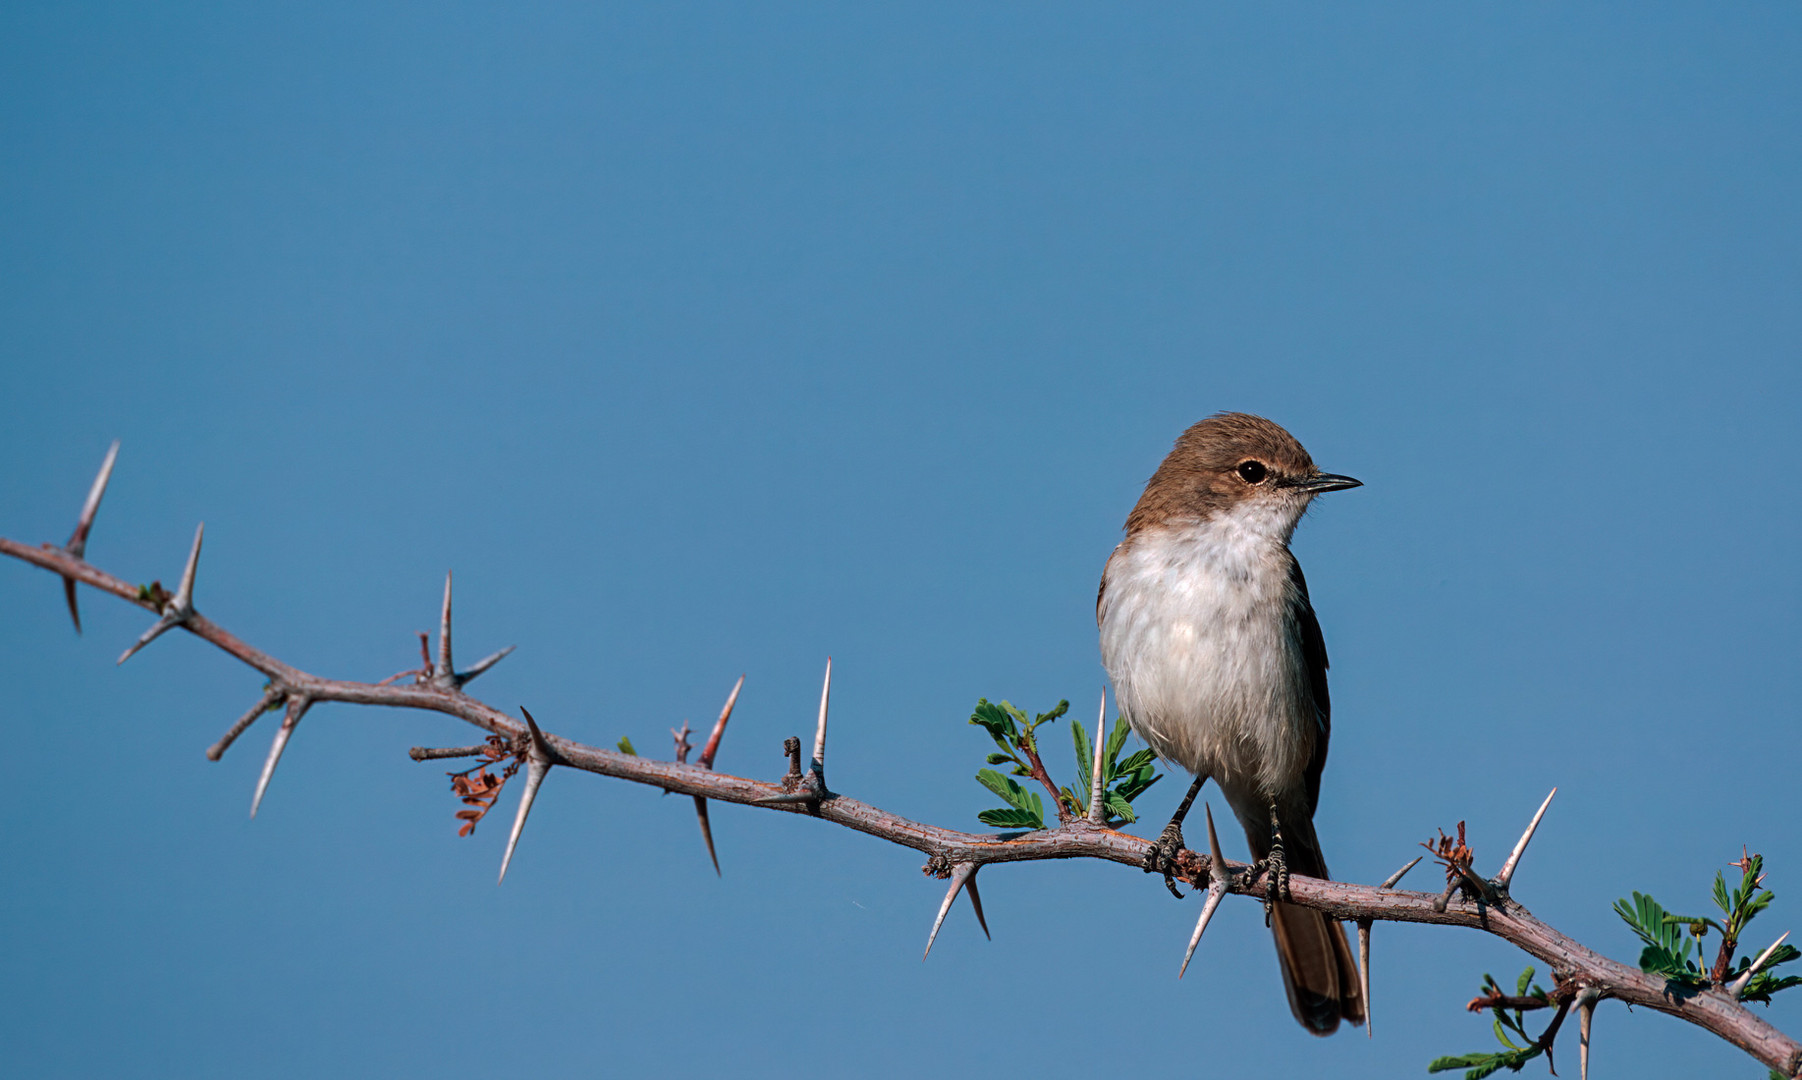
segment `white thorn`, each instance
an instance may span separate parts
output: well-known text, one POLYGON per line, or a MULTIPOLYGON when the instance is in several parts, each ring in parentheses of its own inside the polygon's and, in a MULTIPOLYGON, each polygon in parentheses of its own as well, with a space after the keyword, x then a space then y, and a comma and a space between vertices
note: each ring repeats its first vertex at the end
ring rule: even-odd
POLYGON ((1370 988, 1370 939, 1372 924, 1370 920, 1364 919, 1357 922, 1359 949, 1360 976, 1363 998, 1367 1038, 1373 1038, 1371 1023, 1372 1006, 1370 988))
POLYGON ((549 763, 534 755, 530 755, 527 762, 526 782, 504 854, 497 885, 503 882, 528 815, 542 783, 549 770, 549 763))
POLYGON ((1381 884, 1378 888, 1391 889, 1413 868, 1420 863, 1425 856, 1420 856, 1415 858, 1394 873, 1381 884))
POLYGON ((460 683, 467 683, 482 674, 516 650, 517 646, 510 645, 482 659, 466 671, 458 674, 457 678, 460 683))
POLYGON ((1541 805, 1507 859, 1495 880, 1495 884, 1501 889, 1506 890, 1525 850, 1558 790, 1554 787, 1541 805))
POLYGON ((438 657, 438 671, 435 673, 440 680, 447 680, 455 677, 452 661, 452 576, 451 571, 447 570, 443 599, 438 657))
POLYGON ((1211 813, 1211 807, 1204 803, 1208 827, 1210 851, 1209 881, 1207 889, 1207 898, 1186 950, 1179 972, 1179 980, 1183 976, 1209 922, 1227 891, 1227 876, 1225 865, 1211 813))
POLYGON ((1580 1028, 1579 1034, 1580 1080, 1587 1080, 1590 1053, 1592 1020, 1597 997, 1594 991, 1586 989, 1578 1001, 1580 1028))
POLYGON ((1729 996, 1737 1000, 1748 984, 1750 980, 1770 957, 1786 940, 1791 932, 1787 931, 1763 951, 1747 970, 1740 975, 1728 989, 1729 996))
POLYGON ((192 610, 193 594, 198 561, 201 551, 204 532, 204 521, 197 528, 188 560, 183 573, 178 590, 172 604, 174 610, 185 615, 192 610))
POLYGON ((287 710, 282 723, 276 733, 254 792, 250 815, 254 820, 276 768, 295 727, 310 704, 304 697, 292 696, 288 698, 287 710))
POLYGON ((1201 914, 1187 947, 1179 973, 1180 980, 1183 976, 1207 926, 1224 895, 1224 890, 1216 890, 1210 886, 1201 914))
POLYGON ((729 720, 745 681, 745 675, 741 674, 729 695, 711 732, 710 736, 701 753, 699 761, 702 767, 711 769, 726 725, 729 720))
POLYGON ((74 534, 66 547, 68 553, 78 558, 83 557, 88 534, 109 481, 120 445, 116 438, 111 445, 83 505, 74 534))
POLYGON ((1107 816, 1103 799, 1103 783, 1102 766, 1107 697, 1105 685, 1102 690, 1093 753, 1089 814, 1090 822, 1097 825, 1104 824, 1107 816))
POLYGON ((823 770, 832 670, 832 659, 828 657, 822 689, 812 761, 813 771, 823 777, 823 770))
POLYGON ((959 863, 953 869, 950 885, 938 911, 930 932, 928 942, 922 960, 927 958, 945 919, 958 894, 975 874, 977 867, 972 863, 959 863))

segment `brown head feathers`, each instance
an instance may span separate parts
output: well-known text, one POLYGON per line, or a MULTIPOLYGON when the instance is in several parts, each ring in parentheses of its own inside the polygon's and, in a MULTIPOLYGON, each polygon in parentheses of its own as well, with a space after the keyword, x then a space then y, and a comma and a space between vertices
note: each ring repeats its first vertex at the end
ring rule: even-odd
POLYGON ((1218 413, 1193 425, 1182 434, 1151 479, 1125 523, 1128 534, 1173 520, 1201 520, 1250 498, 1294 499, 1304 506, 1314 493, 1357 485, 1357 481, 1321 473, 1300 443, 1281 426, 1265 418, 1241 413, 1218 413))

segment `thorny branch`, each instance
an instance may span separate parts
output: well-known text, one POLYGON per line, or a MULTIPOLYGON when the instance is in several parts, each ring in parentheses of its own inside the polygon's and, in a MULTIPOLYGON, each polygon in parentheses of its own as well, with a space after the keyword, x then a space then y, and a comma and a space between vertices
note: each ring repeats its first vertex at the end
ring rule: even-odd
MULTIPOLYGON (((0 537, 0 552, 144 608, 159 620, 133 651, 164 630, 179 627, 259 671, 268 681, 261 697, 207 756, 216 758, 255 720, 287 703, 286 715, 257 789, 259 798, 295 725, 310 705, 328 702, 420 709, 448 715, 491 733, 483 744, 443 751, 414 748, 415 760, 477 755, 485 761, 459 777, 481 776, 486 765, 510 758, 529 767, 531 784, 507 847, 510 858, 537 784, 552 765, 639 783, 694 797, 816 817, 927 854, 927 873, 954 879, 939 918, 962 885, 973 897, 976 871, 991 864, 1088 857, 1139 869, 1149 842, 1061 812, 1059 828, 1024 833, 972 834, 915 821, 823 788, 825 694, 822 701, 814 767, 819 789, 797 799, 797 776, 768 783, 712 770, 723 714, 700 764, 656 760, 593 746, 531 728, 463 692, 463 684, 499 659, 499 654, 462 673, 450 667, 448 580, 439 658, 426 660, 412 685, 329 679, 299 670, 245 642, 192 608, 193 578, 199 550, 198 532, 178 596, 130 584, 86 562, 81 556, 94 513, 85 507, 76 538, 66 546, 35 546, 0 537)), ((1531 825, 1498 879, 1484 880, 1474 872, 1464 838, 1428 847, 1448 865, 1448 888, 1440 895, 1380 887, 1292 876, 1291 902, 1359 925, 1365 951, 1371 922, 1394 921, 1466 927, 1495 935, 1551 966, 1558 983, 1559 1018, 1576 1001, 1583 1021, 1585 1067, 1590 1019, 1595 1002, 1609 998, 1676 1016, 1726 1040, 1786 1077, 1802 1076, 1802 1045, 1747 1009, 1729 987, 1675 988, 1663 979, 1605 957, 1538 920, 1508 894, 1508 880, 1532 831, 1531 825)), ((1266 886, 1245 865, 1184 851, 1176 875, 1214 894, 1235 893, 1262 898, 1266 886)), ((466 794, 485 814, 489 783, 470 780, 466 794)), ((94 506, 112 464, 112 454, 89 502, 94 506)))

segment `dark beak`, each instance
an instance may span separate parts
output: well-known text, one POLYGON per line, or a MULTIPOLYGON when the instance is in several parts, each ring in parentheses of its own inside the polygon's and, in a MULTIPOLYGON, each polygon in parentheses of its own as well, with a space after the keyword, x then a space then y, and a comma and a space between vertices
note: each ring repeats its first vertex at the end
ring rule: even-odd
POLYGON ((1349 489, 1363 486, 1361 481, 1344 475, 1320 473, 1313 476, 1292 481, 1292 486, 1312 494, 1349 489))

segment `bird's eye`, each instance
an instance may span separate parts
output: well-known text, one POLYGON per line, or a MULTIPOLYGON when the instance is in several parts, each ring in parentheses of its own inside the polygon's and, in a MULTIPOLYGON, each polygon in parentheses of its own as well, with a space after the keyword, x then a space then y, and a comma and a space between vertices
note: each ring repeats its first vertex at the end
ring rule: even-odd
POLYGON ((1235 470, 1240 477, 1249 484, 1258 484, 1267 478, 1267 467, 1262 463, 1255 460, 1248 460, 1238 465, 1235 470))

